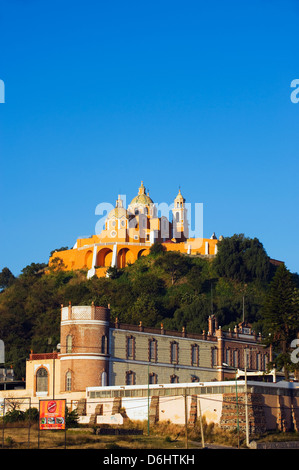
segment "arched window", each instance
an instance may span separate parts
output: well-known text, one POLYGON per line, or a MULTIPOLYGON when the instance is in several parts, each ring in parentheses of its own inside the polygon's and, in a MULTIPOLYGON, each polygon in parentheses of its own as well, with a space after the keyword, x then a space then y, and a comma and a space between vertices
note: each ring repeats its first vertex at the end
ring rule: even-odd
POLYGON ((214 348, 212 350, 212 367, 218 366, 216 365, 218 364, 217 357, 217 350, 218 349, 214 348))
POLYGON ((42 367, 38 369, 36 375, 36 393, 44 392, 48 393, 48 370, 43 367, 42 367))
POLYGON ((256 355, 256 370, 259 370, 257 371, 261 370, 261 356, 259 352, 256 355))
POLYGON ((103 371, 101 375, 101 385, 103 386, 107 386, 107 372, 103 371))
POLYGON ((71 353, 72 351, 72 336, 70 335, 69 334, 66 338, 66 353, 71 353))
POLYGON ((156 362, 157 362, 157 340, 154 338, 149 340, 149 347, 148 351, 149 355, 149 361, 156 362))
POLYGON ((233 352, 233 367, 237 368, 238 366, 238 352, 239 351, 235 350, 233 352))
POLYGON ((225 361, 228 366, 232 365, 231 364, 231 360, 230 349, 226 349, 225 352, 225 361))
POLYGON ((72 373, 71 371, 67 371, 65 377, 65 390, 67 391, 71 391, 72 389, 72 373))
POLYGON ((158 382, 158 377, 156 373, 150 373, 149 375, 148 382, 149 380, 149 384, 157 384, 158 382))
POLYGON ((126 371, 126 385, 134 385, 135 383, 135 373, 133 371, 129 370, 130 371, 126 371))
POLYGON ((174 341, 170 343, 170 362, 173 363, 178 363, 178 343, 174 341))
POLYGON ((191 365, 194 366, 199 366, 199 346, 196 344, 192 345, 191 346, 191 365))
POLYGON ((127 359, 131 359, 135 360, 135 339, 132 335, 128 337, 127 336, 126 347, 126 357, 127 359))

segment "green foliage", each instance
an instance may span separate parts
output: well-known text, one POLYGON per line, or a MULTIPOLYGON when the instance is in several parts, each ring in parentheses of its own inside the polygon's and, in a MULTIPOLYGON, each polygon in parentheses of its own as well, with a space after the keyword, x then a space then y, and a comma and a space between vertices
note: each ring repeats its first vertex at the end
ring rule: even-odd
POLYGON ((24 420, 27 421, 34 422, 38 422, 39 420, 39 411, 37 408, 33 407, 32 408, 28 408, 24 413, 24 420))
POLYGON ((23 411, 15 409, 9 411, 4 415, 3 419, 4 423, 13 423, 23 421, 25 420, 25 415, 23 411))
POLYGON ((74 428, 78 427, 79 417, 76 409, 69 411, 68 407, 66 407, 66 428, 74 428))
POLYGON ((155 261, 155 266, 161 268, 162 272, 166 273, 169 277, 173 286, 177 281, 187 274, 190 269, 191 263, 190 258, 184 255, 182 255, 178 252, 173 251, 169 251, 158 257, 155 261))
POLYGON ((8 287, 14 283, 15 277, 7 267, 4 267, 1 272, 0 275, 0 289, 4 289, 7 287, 8 287))
POLYGON ((218 245, 218 251, 214 266, 218 275, 224 277, 241 282, 251 282, 255 280, 262 282, 267 282, 270 280, 273 273, 273 269, 269 259, 263 246, 256 237, 255 239, 246 238, 243 234, 235 235, 223 239, 218 245))
POLYGON ((165 252, 165 248, 161 243, 157 242, 156 242, 152 244, 150 248, 150 254, 153 255, 158 255, 164 252, 165 252))
POLYGON ((290 362, 290 345, 292 340, 296 339, 299 328, 299 297, 298 290, 291 274, 284 264, 279 266, 269 287, 263 306, 262 310, 265 328, 267 335, 268 344, 272 345, 276 354, 275 363, 278 368, 284 368, 286 377, 288 376, 288 371, 294 369, 294 365, 290 362))
POLYGON ((123 274, 123 270, 113 266, 114 267, 109 267, 106 272, 106 273, 110 279, 117 279, 123 274))

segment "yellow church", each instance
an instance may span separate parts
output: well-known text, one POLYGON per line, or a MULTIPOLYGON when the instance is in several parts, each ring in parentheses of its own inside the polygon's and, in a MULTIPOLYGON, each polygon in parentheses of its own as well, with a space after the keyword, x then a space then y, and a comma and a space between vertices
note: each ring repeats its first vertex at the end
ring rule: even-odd
POLYGON ((158 217, 158 208, 149 195, 142 181, 138 193, 125 209, 123 201, 119 195, 115 207, 107 215, 104 226, 100 233, 87 238, 79 238, 72 249, 55 251, 50 258, 49 266, 55 264, 55 259, 59 258, 63 263, 64 269, 73 270, 86 269, 88 278, 95 275, 99 277, 105 276, 109 267, 123 268, 130 263, 134 263, 138 258, 149 254, 151 246, 156 242, 162 243, 166 251, 176 251, 191 255, 214 256, 217 252, 217 238, 214 233, 209 239, 203 238, 189 238, 189 226, 186 202, 180 190, 175 198, 170 210, 172 214, 172 221, 165 215, 158 217))

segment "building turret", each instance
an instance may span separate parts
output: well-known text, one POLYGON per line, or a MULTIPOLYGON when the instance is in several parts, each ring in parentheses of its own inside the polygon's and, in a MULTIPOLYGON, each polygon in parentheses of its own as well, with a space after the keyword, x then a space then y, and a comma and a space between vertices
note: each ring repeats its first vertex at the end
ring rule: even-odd
POLYGON ((174 208, 172 209, 173 217, 173 237, 178 241, 182 241, 186 240, 189 236, 188 222, 187 215, 187 211, 185 205, 185 200, 181 193, 180 188, 178 194, 174 200, 174 208))
POLYGON ((109 308, 92 306, 76 306, 72 307, 71 304, 67 307, 61 307, 61 351, 60 355, 61 371, 60 383, 62 392, 67 391, 81 391, 85 390, 87 386, 103 386, 109 384, 109 332, 110 312, 109 308))

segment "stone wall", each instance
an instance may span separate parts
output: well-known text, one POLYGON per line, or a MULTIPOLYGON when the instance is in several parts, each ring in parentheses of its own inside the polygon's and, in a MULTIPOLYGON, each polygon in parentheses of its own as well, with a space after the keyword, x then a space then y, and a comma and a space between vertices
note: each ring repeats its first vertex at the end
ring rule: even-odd
MULTIPOLYGON (((234 393, 223 394, 223 400, 222 413, 220 423, 221 428, 229 430, 235 430, 239 421, 239 430, 245 433, 246 429, 246 418, 245 393, 238 393, 238 399, 234 393)), ((266 432, 266 421, 265 417, 263 399, 262 395, 256 394, 248 393, 248 412, 249 434, 260 434, 266 432)))

